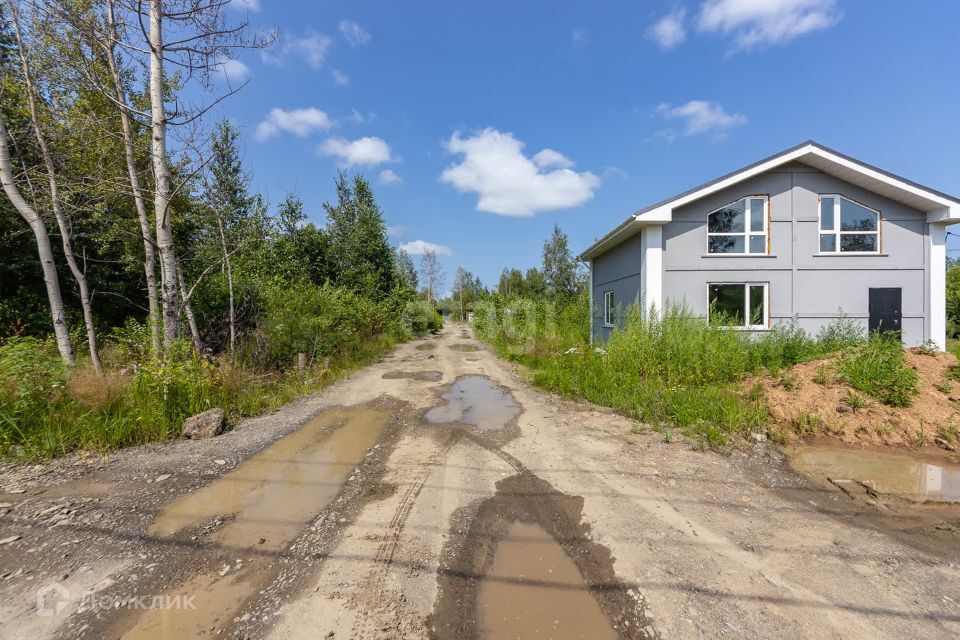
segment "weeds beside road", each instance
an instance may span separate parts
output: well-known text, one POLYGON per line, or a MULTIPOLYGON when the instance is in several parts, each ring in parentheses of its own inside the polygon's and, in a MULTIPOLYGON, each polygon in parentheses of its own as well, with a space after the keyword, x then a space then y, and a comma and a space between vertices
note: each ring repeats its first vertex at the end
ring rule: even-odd
POLYGON ((228 422, 273 409, 305 393, 317 391, 348 372, 371 363, 408 335, 437 326, 434 318, 423 319, 423 305, 408 304, 401 318, 385 304, 377 304, 340 289, 302 285, 269 296, 258 333, 243 343, 233 364, 226 355, 200 354, 186 340, 175 343, 162 360, 149 357, 149 338, 146 326, 133 321, 111 335, 103 347, 107 375, 97 376, 87 363, 71 369, 64 366, 50 340, 14 337, 0 342, 0 457, 38 460, 58 456, 80 449, 106 450, 176 437, 185 418, 214 407, 224 408, 228 422), (297 353, 305 354, 305 367, 297 368, 297 353))
POLYGON ((769 413, 762 387, 747 382, 760 375, 789 377, 785 370, 799 363, 837 355, 836 368, 847 384, 893 406, 908 406, 917 386, 917 375, 907 365, 898 340, 876 335, 868 339, 854 322, 842 317, 811 337, 792 322, 756 335, 710 324, 681 307, 672 307, 659 314, 646 313, 636 306, 628 307, 608 343, 591 345, 585 327, 589 326, 588 303, 582 296, 559 305, 548 301, 495 298, 476 311, 474 324, 480 337, 494 345, 499 354, 532 368, 534 383, 547 390, 607 406, 651 425, 669 438, 672 428, 694 438, 704 447, 721 445, 731 438, 765 430, 769 413))

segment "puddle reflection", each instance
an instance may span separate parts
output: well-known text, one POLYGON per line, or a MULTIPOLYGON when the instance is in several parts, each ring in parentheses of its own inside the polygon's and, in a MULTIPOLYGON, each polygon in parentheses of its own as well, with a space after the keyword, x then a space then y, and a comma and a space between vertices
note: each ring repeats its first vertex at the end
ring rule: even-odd
POLYGON ((791 454, 791 466, 798 472, 809 475, 864 482, 879 492, 898 495, 917 501, 960 502, 960 466, 956 465, 930 463, 905 455, 881 452, 822 446, 797 447, 791 454))

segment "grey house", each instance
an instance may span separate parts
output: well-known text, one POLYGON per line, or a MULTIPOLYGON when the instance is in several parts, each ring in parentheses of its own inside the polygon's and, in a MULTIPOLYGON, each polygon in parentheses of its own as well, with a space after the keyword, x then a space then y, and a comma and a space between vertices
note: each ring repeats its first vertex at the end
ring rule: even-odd
POLYGON ((960 200, 809 141, 637 212, 585 250, 579 257, 591 266, 591 337, 606 340, 624 306, 635 302, 661 309, 667 304, 680 302, 704 318, 715 312, 743 330, 763 331, 796 318, 802 328, 812 334, 842 313, 868 329, 899 330, 906 345, 918 345, 928 340, 945 349, 945 242, 947 225, 960 222, 960 200))

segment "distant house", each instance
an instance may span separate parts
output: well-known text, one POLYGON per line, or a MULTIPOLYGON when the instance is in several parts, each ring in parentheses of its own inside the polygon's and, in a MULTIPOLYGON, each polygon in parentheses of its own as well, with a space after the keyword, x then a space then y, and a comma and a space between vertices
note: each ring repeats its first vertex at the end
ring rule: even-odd
POLYGON ((719 314, 745 330, 763 331, 794 318, 812 335, 843 313, 866 328, 899 331, 907 346, 932 341, 943 350, 945 346, 945 227, 960 221, 960 200, 809 141, 637 212, 585 250, 579 257, 591 266, 591 336, 604 341, 618 321, 617 313, 626 305, 636 302, 661 308, 670 303, 684 303, 697 315, 719 314))

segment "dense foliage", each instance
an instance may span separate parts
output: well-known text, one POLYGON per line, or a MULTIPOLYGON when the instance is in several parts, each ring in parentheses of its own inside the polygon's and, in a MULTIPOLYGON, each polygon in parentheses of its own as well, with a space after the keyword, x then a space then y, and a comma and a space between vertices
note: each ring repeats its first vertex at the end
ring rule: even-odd
MULTIPOLYGON (((221 122, 212 135, 210 167, 193 181, 179 199, 177 231, 186 293, 195 317, 196 337, 173 344, 160 359, 152 356, 145 304, 139 303, 143 286, 142 243, 100 243, 95 234, 78 236, 77 242, 95 264, 102 260, 109 268, 91 270, 90 279, 99 293, 115 292, 95 307, 108 376, 96 377, 82 361, 76 369, 65 366, 52 345, 39 265, 20 233, 0 235, 0 251, 17 255, 0 272, 3 299, 0 309, 0 454, 36 457, 57 455, 79 448, 110 448, 176 436, 185 417, 215 406, 225 407, 230 420, 257 412, 328 382, 340 371, 375 357, 393 340, 439 327, 436 309, 416 300, 416 279, 408 257, 389 246, 384 219, 364 177, 339 175, 335 182, 337 202, 326 205, 327 225, 309 223, 298 196, 290 193, 273 212, 259 195, 251 194, 239 150, 239 134, 228 122, 221 122), (298 368, 301 353, 307 358, 305 371, 298 368)), ((133 218, 131 206, 110 212, 104 223, 119 225, 110 235, 118 237, 133 218)), ((14 229, 18 223, 6 202, 0 209, 0 223, 14 229)))

